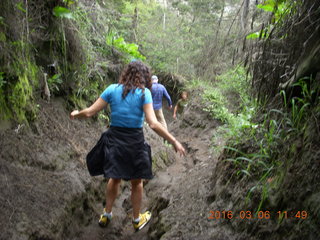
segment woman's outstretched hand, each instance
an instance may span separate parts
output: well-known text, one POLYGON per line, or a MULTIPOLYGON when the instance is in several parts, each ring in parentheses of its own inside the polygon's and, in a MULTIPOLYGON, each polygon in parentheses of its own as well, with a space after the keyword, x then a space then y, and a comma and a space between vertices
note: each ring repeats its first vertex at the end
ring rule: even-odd
POLYGON ((76 115, 80 113, 79 112, 78 110, 75 110, 71 112, 70 115, 70 119, 73 120, 74 120, 76 115))
POLYGON ((180 156, 186 156, 186 152, 184 148, 180 142, 176 140, 173 144, 176 152, 180 154, 180 156))

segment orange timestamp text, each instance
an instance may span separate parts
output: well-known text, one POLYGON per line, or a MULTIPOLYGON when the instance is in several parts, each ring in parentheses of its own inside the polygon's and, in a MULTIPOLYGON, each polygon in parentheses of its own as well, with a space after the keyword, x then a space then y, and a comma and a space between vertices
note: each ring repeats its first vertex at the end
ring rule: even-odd
POLYGON ((242 211, 236 212, 223 210, 221 211, 216 211, 210 210, 208 219, 210 220, 227 219, 275 219, 273 218, 280 219, 306 219, 308 218, 308 214, 306 210, 298 211, 260 211, 256 212, 248 211, 242 211))

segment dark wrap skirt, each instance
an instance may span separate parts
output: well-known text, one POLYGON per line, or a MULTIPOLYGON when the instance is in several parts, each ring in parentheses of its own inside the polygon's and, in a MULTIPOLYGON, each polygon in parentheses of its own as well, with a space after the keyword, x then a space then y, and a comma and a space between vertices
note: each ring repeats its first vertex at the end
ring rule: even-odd
POLYGON ((104 175, 105 178, 124 179, 124 180, 137 179, 153 179, 152 168, 151 147, 145 142, 142 128, 133 128, 111 127, 102 134, 98 142, 88 154, 86 158, 88 170, 91 176, 104 175))

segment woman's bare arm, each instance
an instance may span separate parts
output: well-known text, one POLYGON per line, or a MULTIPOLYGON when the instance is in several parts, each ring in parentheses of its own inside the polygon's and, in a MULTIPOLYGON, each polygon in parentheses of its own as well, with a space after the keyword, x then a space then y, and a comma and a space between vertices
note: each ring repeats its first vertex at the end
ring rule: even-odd
POLYGON ((106 107, 107 107, 108 103, 104 101, 100 96, 91 106, 80 111, 76 110, 75 109, 72 113, 71 111, 70 117, 72 120, 76 118, 88 118, 94 115, 106 107))
POLYGON ((147 123, 149 124, 150 128, 154 130, 157 134, 165 139, 173 145, 176 151, 177 152, 181 155, 186 155, 185 150, 179 141, 176 140, 162 125, 157 119, 154 112, 153 108, 152 103, 148 103, 143 106, 143 108, 146 118, 147 123))

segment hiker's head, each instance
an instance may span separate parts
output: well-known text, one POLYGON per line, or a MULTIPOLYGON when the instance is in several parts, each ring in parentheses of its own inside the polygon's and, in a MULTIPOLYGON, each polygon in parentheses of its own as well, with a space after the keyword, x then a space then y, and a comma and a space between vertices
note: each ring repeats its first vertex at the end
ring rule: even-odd
POLYGON ((158 77, 155 75, 153 75, 151 79, 152 79, 152 83, 157 83, 158 81, 158 77))
POLYGON ((185 91, 182 91, 180 96, 181 96, 182 99, 185 100, 187 99, 188 95, 189 94, 185 91))
POLYGON ((126 67, 123 71, 119 80, 119 83, 124 85, 123 97, 124 96, 125 97, 129 91, 133 89, 140 88, 144 89, 145 87, 151 89, 152 84, 151 81, 151 75, 149 67, 140 61, 131 61, 126 67))

